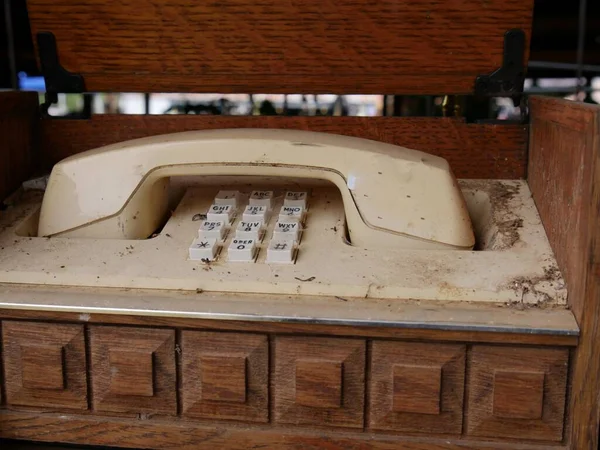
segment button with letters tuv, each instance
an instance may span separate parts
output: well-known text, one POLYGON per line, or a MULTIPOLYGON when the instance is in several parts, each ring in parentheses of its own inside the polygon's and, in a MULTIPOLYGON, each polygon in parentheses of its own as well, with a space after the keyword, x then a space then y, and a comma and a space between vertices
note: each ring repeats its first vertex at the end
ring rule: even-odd
POLYGON ((198 233, 199 238, 213 238, 218 240, 222 240, 225 235, 225 221, 210 221, 206 220, 201 223, 198 233))
POLYGON ((236 238, 243 239, 252 239, 256 241, 260 241, 261 236, 262 232, 262 222, 258 221, 250 222, 244 221, 240 221, 237 226, 236 231, 236 238))
POLYGON ((258 206, 248 205, 245 209, 242 217, 244 221, 255 221, 266 222, 268 214, 267 207, 263 206, 258 206))
POLYGON ((273 232, 273 240, 287 240, 298 241, 299 239, 301 228, 299 222, 292 220, 279 220, 275 225, 273 232))
POLYGON ((267 263, 293 263, 294 259, 295 244, 294 241, 288 240, 280 240, 272 239, 269 244, 267 251, 267 263))
POLYGON ((207 219, 210 221, 223 221, 229 223, 233 216, 234 208, 230 205, 224 205, 212 204, 207 213, 207 219))
POLYGON ((283 206, 279 213, 279 220, 291 220, 302 221, 304 212, 304 208, 300 206, 283 206))
POLYGON ((270 209, 272 207, 273 191, 252 191, 249 201, 249 205, 254 206, 264 206, 270 209))
POLYGON ((221 205, 229 205, 236 209, 239 199, 240 195, 239 191, 229 191, 223 190, 219 191, 214 200, 214 204, 221 205))
POLYGON ((307 192, 299 192, 289 191, 285 193, 284 202, 284 206, 299 206, 306 209, 307 205, 307 192))
POLYGON ((196 238, 192 243, 189 249, 189 260, 206 260, 213 261, 217 253, 218 247, 217 242, 215 238, 196 238))
POLYGON ((231 242, 228 248, 228 261, 247 262, 253 262, 255 258, 256 250, 256 241, 253 239, 240 239, 235 238, 231 242))

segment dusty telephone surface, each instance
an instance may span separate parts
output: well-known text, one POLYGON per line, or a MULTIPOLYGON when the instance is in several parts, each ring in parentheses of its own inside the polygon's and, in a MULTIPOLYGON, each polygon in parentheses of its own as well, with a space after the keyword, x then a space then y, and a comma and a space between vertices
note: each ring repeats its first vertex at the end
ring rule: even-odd
POLYGON ((342 297, 471 301, 565 301, 565 288, 546 277, 555 261, 526 183, 521 180, 456 180, 446 161, 426 153, 377 142, 329 134, 282 130, 221 130, 171 134, 116 144, 70 157, 55 165, 45 191, 26 195, 0 217, 0 283, 109 288, 148 289, 342 297), (523 279, 535 280, 524 294, 520 287, 523 279), (520 224, 516 232, 510 224, 520 224))
MULTIPOLYGON (((293 178, 325 180, 337 186, 343 203, 348 244, 369 247, 431 249, 449 248, 470 249, 474 246, 473 230, 464 199, 448 164, 444 159, 418 151, 379 142, 331 134, 284 130, 248 130, 244 129, 189 132, 135 140, 82 153, 61 161, 53 169, 43 201, 39 224, 39 235, 125 239, 145 239, 159 227, 168 209, 168 192, 169 178, 177 176, 244 176, 293 178)), ((228 230, 235 220, 244 214, 242 206, 260 203, 236 193, 233 199, 215 199, 214 203, 229 206, 226 216, 221 216, 228 230)), ((284 214, 273 209, 301 205, 302 211, 296 219, 302 224, 308 206, 306 197, 300 202, 286 199, 276 205, 268 201, 268 216, 284 214)), ((263 190, 259 178, 254 187, 257 192, 263 190)))

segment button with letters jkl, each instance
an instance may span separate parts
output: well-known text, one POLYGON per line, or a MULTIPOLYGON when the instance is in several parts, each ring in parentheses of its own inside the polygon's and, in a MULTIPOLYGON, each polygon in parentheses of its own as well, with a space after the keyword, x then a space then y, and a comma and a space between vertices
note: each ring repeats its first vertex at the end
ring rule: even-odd
POLYGON ((243 213, 242 217, 244 221, 259 221, 263 223, 267 222, 268 214, 267 207, 263 206, 247 205, 243 213))

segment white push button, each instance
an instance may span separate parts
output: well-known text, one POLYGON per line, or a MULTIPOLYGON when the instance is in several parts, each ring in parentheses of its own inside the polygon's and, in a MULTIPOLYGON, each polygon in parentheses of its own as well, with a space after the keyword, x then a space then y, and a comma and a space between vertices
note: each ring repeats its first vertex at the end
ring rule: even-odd
POLYGON ((283 206, 279 213, 279 220, 294 220, 301 221, 303 217, 304 212, 304 208, 300 206, 283 206))
POLYGON ((255 257, 256 249, 256 241, 252 239, 239 239, 235 238, 237 239, 233 239, 228 249, 228 261, 250 262, 254 261, 255 257))
POLYGON ((240 221, 236 229, 236 238, 243 239, 251 239, 257 241, 261 241, 262 229, 262 222, 258 221, 251 222, 247 221, 240 221))
POLYGON ((233 217, 234 207, 230 205, 220 205, 214 204, 208 209, 207 217, 208 221, 223 221, 229 223, 233 217))
POLYGON ((222 240, 224 238, 226 229, 225 226, 225 221, 209 221, 207 220, 202 222, 198 231, 199 238, 213 238, 218 240, 222 240))
POLYGON ((308 198, 307 192, 289 191, 285 193, 284 202, 284 206, 299 206, 306 209, 307 205, 307 196, 308 198))
POLYGON ((213 261, 217 253, 218 247, 216 239, 212 238, 198 238, 193 241, 189 249, 189 258, 192 260, 204 260, 213 261))
POLYGON ((272 206, 273 195, 273 191, 252 191, 249 201, 249 205, 254 206, 264 206, 270 209, 272 206))
POLYGON ((240 195, 239 191, 228 191, 222 190, 224 191, 219 191, 214 200, 214 204, 221 205, 229 205, 236 209, 239 199, 240 195))
POLYGON ((266 261, 269 263, 291 263, 294 261, 294 257, 295 245, 293 241, 287 240, 276 240, 271 240, 267 249, 267 257, 266 261))
POLYGON ((244 221, 248 221, 250 222, 255 221, 259 221, 263 223, 267 222, 268 214, 267 207, 263 206, 258 206, 248 205, 245 209, 242 217, 244 221))
POLYGON ((279 220, 275 225, 273 232, 273 240, 286 240, 297 241, 299 240, 301 228, 299 222, 292 220, 279 220))

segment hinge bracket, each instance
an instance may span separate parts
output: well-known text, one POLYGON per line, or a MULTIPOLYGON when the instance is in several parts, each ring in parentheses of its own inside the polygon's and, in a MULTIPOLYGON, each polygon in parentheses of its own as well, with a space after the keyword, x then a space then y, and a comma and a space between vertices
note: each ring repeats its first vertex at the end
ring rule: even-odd
POLYGON ((502 66, 490 74, 477 76, 475 80, 475 95, 489 97, 511 97, 516 107, 520 104, 523 93, 525 76, 525 68, 524 61, 526 40, 524 31, 521 29, 511 29, 504 34, 504 44, 503 61, 502 66))

